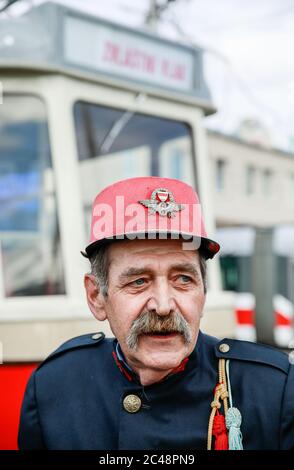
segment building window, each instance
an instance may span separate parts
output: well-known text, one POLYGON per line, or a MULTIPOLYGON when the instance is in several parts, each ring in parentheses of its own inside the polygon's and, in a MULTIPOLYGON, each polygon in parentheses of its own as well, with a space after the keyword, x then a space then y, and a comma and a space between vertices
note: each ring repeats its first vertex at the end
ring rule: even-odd
POLYGON ((289 195, 290 201, 294 201, 294 174, 292 174, 291 176, 290 174, 289 181, 289 195))
POLYGON ((216 188, 217 192, 222 192, 225 188, 225 181, 226 165, 227 165, 226 161, 222 159, 218 159, 216 162, 216 188))
POLYGON ((271 193, 273 184, 272 186, 272 184, 273 174, 271 170, 267 169, 262 172, 262 189, 263 193, 265 196, 269 196, 271 193))
POLYGON ((248 195, 252 195, 255 191, 255 187, 256 171, 254 167, 252 166, 247 166, 246 171, 246 194, 248 195))

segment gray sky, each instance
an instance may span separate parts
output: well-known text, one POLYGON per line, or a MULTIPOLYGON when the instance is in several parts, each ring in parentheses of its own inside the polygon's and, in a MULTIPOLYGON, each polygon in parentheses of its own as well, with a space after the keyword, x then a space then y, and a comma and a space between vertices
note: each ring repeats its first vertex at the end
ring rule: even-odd
MULTIPOLYGON (((206 53, 205 64, 206 76, 218 113, 206 120, 207 126, 233 134, 243 118, 256 118, 263 122, 270 131, 273 145, 288 150, 294 150, 294 56, 293 52, 294 38, 294 0, 177 0, 163 15, 158 31, 161 35, 175 39, 181 39, 174 22, 194 41, 211 52, 206 53)), ((59 0, 59 2, 108 19, 134 27, 142 27, 150 0, 59 0)), ((41 3, 45 0, 29 0, 29 4, 41 3)))

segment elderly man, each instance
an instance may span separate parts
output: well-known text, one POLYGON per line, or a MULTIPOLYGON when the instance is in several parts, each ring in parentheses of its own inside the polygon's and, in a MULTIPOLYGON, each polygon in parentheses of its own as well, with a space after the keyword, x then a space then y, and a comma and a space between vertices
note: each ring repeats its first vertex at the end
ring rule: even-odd
POLYGON ((28 384, 23 404, 19 434, 20 449, 99 449, 106 450, 131 449, 294 449, 294 374, 287 356, 272 348, 231 339, 219 340, 201 333, 199 327, 206 296, 206 260, 213 257, 219 250, 219 244, 207 238, 197 195, 191 187, 177 180, 153 177, 123 180, 107 188, 96 197, 93 206, 91 241, 84 254, 91 262, 91 273, 85 274, 85 286, 89 308, 98 321, 108 320, 115 339, 106 339, 102 333, 86 335, 68 341, 44 361, 33 374, 28 384))

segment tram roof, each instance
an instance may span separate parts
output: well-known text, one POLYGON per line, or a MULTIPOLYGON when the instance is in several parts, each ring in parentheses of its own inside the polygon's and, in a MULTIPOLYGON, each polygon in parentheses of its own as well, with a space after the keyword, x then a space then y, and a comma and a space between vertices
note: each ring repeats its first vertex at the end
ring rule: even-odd
POLYGON ((17 18, 1 19, 0 24, 0 68, 9 70, 34 71, 40 73, 62 73, 90 80, 101 81, 129 89, 141 91, 197 105, 208 114, 215 112, 209 91, 203 75, 203 48, 180 44, 137 29, 133 29, 83 13, 77 10, 51 2, 46 2, 30 10, 25 14, 17 18))

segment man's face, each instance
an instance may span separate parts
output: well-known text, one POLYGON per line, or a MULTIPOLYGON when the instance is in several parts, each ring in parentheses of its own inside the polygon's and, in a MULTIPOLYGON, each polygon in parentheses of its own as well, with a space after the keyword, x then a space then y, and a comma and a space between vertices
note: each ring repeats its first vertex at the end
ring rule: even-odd
POLYGON ((182 240, 133 240, 113 243, 109 248, 108 296, 101 301, 100 306, 109 322, 113 333, 118 340, 128 363, 135 369, 143 368, 161 371, 173 369, 179 365, 184 358, 192 352, 196 343, 199 330, 199 324, 205 300, 203 281, 201 275, 199 257, 198 252, 182 249, 182 240))

